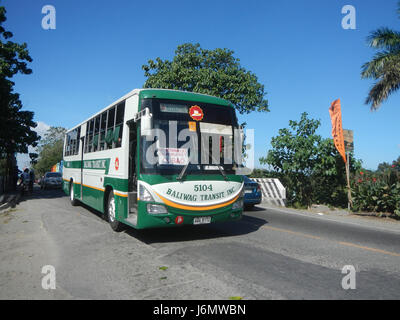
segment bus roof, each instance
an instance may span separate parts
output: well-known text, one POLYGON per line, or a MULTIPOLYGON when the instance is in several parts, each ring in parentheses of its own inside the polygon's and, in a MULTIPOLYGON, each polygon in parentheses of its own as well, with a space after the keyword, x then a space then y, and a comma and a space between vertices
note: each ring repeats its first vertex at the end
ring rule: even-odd
POLYGON ((141 98, 150 98, 169 99, 195 101, 206 103, 215 104, 233 107, 232 103, 227 100, 209 95, 198 93, 168 89, 141 89, 139 94, 141 98))
POLYGON ((134 95, 138 94, 140 99, 145 98, 172 99, 176 100, 180 100, 195 101, 205 103, 216 104, 220 105, 227 106, 234 108, 233 104, 230 101, 220 98, 209 95, 184 91, 169 89, 144 88, 146 89, 135 89, 131 91, 119 99, 110 104, 96 113, 92 115, 87 119, 76 125, 67 130, 67 132, 75 129, 79 127, 97 115, 102 113, 113 106, 125 100, 134 95))

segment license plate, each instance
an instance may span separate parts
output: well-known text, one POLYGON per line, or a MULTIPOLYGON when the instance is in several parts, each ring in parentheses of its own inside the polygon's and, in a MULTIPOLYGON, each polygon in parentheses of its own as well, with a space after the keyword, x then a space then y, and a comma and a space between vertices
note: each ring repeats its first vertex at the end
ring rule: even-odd
POLYGON ((245 193, 252 193, 252 190, 245 190, 245 193))
POLYGON ((193 224, 197 225, 198 224, 206 224, 211 223, 211 217, 209 216, 207 217, 195 217, 193 221, 193 224))

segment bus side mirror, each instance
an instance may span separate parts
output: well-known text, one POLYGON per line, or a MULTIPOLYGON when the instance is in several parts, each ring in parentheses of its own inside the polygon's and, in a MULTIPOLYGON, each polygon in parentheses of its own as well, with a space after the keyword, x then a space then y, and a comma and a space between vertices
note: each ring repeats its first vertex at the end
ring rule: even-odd
POLYGON ((242 175, 247 174, 244 172, 247 172, 245 167, 244 166, 246 150, 246 146, 244 146, 244 141, 245 137, 244 130, 243 126, 240 125, 239 127, 234 129, 234 160, 235 174, 238 175, 242 175))
POLYGON ((146 107, 145 112, 141 117, 141 135, 150 135, 150 134, 153 124, 152 114, 150 112, 148 108, 147 109, 146 107))
POLYGON ((239 126, 239 131, 241 144, 243 145, 245 137, 244 133, 244 129, 243 126, 239 126))

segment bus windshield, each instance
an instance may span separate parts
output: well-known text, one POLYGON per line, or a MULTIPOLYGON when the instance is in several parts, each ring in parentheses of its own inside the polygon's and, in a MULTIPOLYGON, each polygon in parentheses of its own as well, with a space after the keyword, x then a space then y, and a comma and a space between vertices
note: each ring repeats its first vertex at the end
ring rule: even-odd
POLYGON ((238 125, 234 109, 228 106, 216 105, 191 101, 152 99, 143 99, 141 103, 143 109, 148 107, 152 114, 153 128, 148 136, 141 136, 141 164, 140 169, 142 173, 149 174, 178 175, 182 173, 183 167, 186 174, 221 174, 219 173, 235 174, 234 151, 234 138, 238 125))

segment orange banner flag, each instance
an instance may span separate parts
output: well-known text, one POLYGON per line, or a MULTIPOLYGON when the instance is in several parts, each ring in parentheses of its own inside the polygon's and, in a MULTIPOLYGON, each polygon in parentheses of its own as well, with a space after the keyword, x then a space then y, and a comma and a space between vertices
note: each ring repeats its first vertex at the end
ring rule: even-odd
POLYGON ((340 99, 337 99, 332 103, 330 108, 329 109, 329 113, 331 118, 332 126, 332 134, 335 146, 338 151, 342 157, 345 163, 347 162, 346 159, 344 143, 344 138, 343 134, 342 123, 341 108, 340 99))

